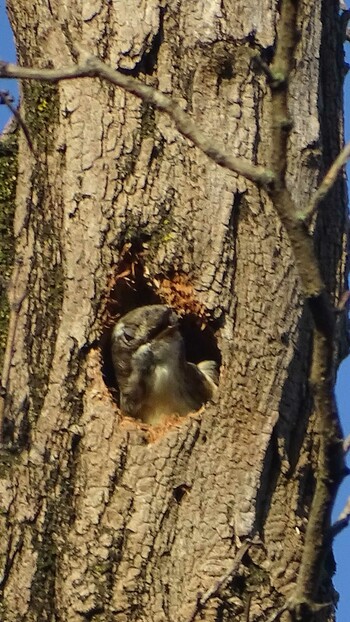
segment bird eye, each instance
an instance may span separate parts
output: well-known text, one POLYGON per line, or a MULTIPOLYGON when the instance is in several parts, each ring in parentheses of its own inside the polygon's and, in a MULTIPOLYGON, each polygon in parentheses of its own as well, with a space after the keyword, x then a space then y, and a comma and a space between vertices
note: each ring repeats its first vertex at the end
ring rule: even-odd
POLYGON ((127 342, 131 342, 134 338, 134 334, 132 330, 129 328, 125 327, 123 333, 124 340, 127 342))

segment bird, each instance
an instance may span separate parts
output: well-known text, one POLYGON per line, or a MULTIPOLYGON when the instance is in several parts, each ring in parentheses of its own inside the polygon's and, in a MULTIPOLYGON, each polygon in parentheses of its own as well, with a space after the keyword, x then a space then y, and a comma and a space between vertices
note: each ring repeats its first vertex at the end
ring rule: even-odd
POLYGON ((123 413, 150 425, 157 425, 170 415, 184 416, 191 412, 196 411, 216 393, 218 381, 217 363, 209 359, 196 364, 187 361, 185 357, 185 344, 179 328, 179 318, 171 307, 159 303, 135 308, 119 319, 111 332, 111 354, 116 379, 120 393, 120 406, 123 413))

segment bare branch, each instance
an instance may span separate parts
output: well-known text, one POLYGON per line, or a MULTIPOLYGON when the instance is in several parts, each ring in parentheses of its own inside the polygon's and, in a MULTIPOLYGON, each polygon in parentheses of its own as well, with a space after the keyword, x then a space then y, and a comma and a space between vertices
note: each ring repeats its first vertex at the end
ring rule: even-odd
POLYGON ((283 606, 278 609, 268 618, 267 622, 274 622, 279 619, 284 612, 288 610, 288 606, 289 605, 285 604, 283 606))
POLYGON ((287 600, 285 604, 276 611, 268 618, 267 622, 274 622, 279 619, 284 612, 288 611, 292 614, 290 619, 294 621, 295 620, 301 621, 302 620, 311 619, 309 614, 315 614, 331 606, 331 603, 326 603, 316 604, 312 601, 308 601, 303 599, 299 600, 292 596, 287 600))
POLYGON ((19 313, 23 302, 27 294, 26 290, 19 291, 19 278, 21 262, 16 262, 12 279, 12 284, 11 288, 8 292, 8 296, 11 307, 11 312, 8 330, 7 347, 5 354, 3 366, 3 374, 0 383, 0 445, 3 441, 3 430, 4 416, 5 400, 7 395, 7 391, 10 371, 11 361, 13 356, 15 339, 19 313))
POLYGON ((0 90, 0 104, 2 103, 6 105, 12 113, 16 119, 22 129, 28 144, 29 148, 33 154, 35 154, 34 149, 28 129, 19 112, 17 108, 13 106, 13 102, 7 91, 0 90))
MULTIPOLYGON (((96 58, 90 56, 81 63, 68 68, 56 69, 44 69, 20 67, 10 64, 0 64, 0 77, 36 80, 46 80, 52 82, 71 79, 91 77, 99 77, 131 93, 168 114, 173 120, 179 132, 190 140, 216 163, 260 185, 268 188, 276 210, 291 239, 302 281, 305 295, 309 297, 313 296, 315 300, 323 302, 322 291, 324 287, 313 252, 312 243, 302 227, 302 223, 295 219, 295 208, 285 190, 275 190, 274 186, 279 174, 261 166, 255 166, 248 162, 232 156, 224 151, 220 145, 213 140, 207 138, 206 134, 199 129, 194 121, 170 98, 163 93, 133 78, 115 70, 96 58), (302 255, 302 261, 298 260, 302 255)), ((324 306, 320 304, 320 316, 327 317, 324 306)), ((77 49, 77 53, 84 57, 84 50, 77 49)))
POLYGON ((350 296, 350 290, 348 290, 344 292, 341 297, 336 308, 336 311, 340 312, 346 309, 347 303, 349 302, 350 296))
POLYGON ((347 519, 349 522, 350 518, 350 497, 349 497, 341 513, 338 518, 338 520, 342 520, 347 519))
POLYGON ((314 242, 305 225, 305 221, 316 207, 320 199, 331 187, 343 163, 342 158, 337 159, 313 200, 313 206, 299 211, 285 180, 287 165, 288 140, 291 124, 289 105, 288 81, 295 63, 294 52, 298 43, 298 14, 296 2, 289 0, 281 4, 281 15, 277 30, 277 44, 271 69, 272 75, 281 72, 283 80, 277 85, 271 84, 271 153, 272 167, 278 182, 270 193, 275 208, 290 239, 304 292, 314 323, 312 360, 309 380, 313 395, 313 410, 315 414, 316 426, 315 434, 319 442, 317 468, 315 475, 316 482, 310 509, 302 554, 293 594, 270 620, 276 620, 288 609, 296 619, 303 609, 307 614, 325 606, 316 603, 320 586, 320 570, 329 546, 326 532, 329 524, 329 516, 338 487, 344 475, 344 460, 338 416, 333 398, 333 363, 335 316, 331 299, 326 289, 314 248, 314 242))
POLYGON ((344 439, 343 444, 343 449, 345 455, 350 449, 350 435, 349 435, 344 439))
POLYGON ((313 196, 309 204, 305 209, 298 212, 298 219, 305 223, 310 220, 316 211, 319 204, 325 197, 334 184, 338 175, 347 162, 350 157, 350 143, 348 143, 342 150, 337 157, 326 174, 318 189, 313 196))
POLYGON ((347 502, 345 507, 340 516, 345 515, 341 518, 339 517, 335 523, 334 523, 330 529, 330 537, 333 542, 334 538, 346 528, 348 527, 350 520, 350 497, 347 502))
POLYGON ((206 154, 211 159, 219 165, 228 169, 256 183, 260 186, 272 186, 275 180, 275 176, 272 171, 264 167, 254 165, 247 161, 232 156, 223 150, 222 146, 213 139, 208 139, 205 133, 199 129, 194 121, 170 97, 150 86, 144 84, 132 77, 115 70, 96 58, 90 56, 81 64, 66 68, 58 69, 46 69, 19 67, 12 64, 0 63, 0 77, 36 80, 43 80, 53 82, 71 79, 91 77, 99 77, 131 93, 166 113, 172 118, 178 131, 206 154))
POLYGON ((188 621, 189 622, 193 622, 197 616, 204 608, 210 599, 219 596, 222 588, 234 577, 238 570, 244 556, 252 545, 257 545, 261 543, 257 540, 246 540, 238 550, 234 559, 231 569, 226 573, 210 588, 203 595, 199 594, 192 613, 188 621))

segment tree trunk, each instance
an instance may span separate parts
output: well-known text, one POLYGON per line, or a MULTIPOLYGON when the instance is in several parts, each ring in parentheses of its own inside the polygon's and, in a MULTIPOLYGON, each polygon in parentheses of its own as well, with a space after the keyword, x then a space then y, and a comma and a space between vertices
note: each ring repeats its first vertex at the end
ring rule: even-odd
MULTIPOLYGON (((317 477, 318 432, 309 380, 312 355, 312 319, 304 298, 292 246, 268 193, 246 179, 220 167, 179 134, 170 118, 133 96, 98 79, 80 79, 52 84, 23 81, 21 111, 33 143, 34 154, 20 135, 15 223, 16 256, 9 292, 11 314, 3 377, 5 396, 3 466, 1 476, 2 621, 97 620, 160 622, 265 620, 293 595, 300 569, 306 528, 317 477), (180 316, 189 360, 215 359, 221 365, 218 397, 197 412, 153 429, 121 415, 109 351, 110 330, 115 320, 134 307, 159 302, 171 305, 180 316), (208 589, 214 592, 205 604, 197 601, 208 589)), ((125 73, 172 96, 206 134, 222 143, 228 152, 256 164, 271 166, 281 157, 274 139, 275 119, 283 117, 287 140, 285 152, 286 184, 298 208, 305 207, 341 145, 343 61, 336 3, 303 0, 166 3, 157 0, 72 3, 7 0, 21 66, 64 67, 75 63, 77 44, 125 73), (264 67, 273 64, 276 43, 285 47, 292 60, 287 106, 279 105, 264 67)), ((341 178, 321 205, 312 225, 322 275, 334 304, 343 292, 345 269, 346 188, 341 178)), ((329 565, 320 568, 316 602, 328 603, 333 599, 329 565)), ((333 620, 333 608, 329 606, 314 614, 314 620, 333 620)))

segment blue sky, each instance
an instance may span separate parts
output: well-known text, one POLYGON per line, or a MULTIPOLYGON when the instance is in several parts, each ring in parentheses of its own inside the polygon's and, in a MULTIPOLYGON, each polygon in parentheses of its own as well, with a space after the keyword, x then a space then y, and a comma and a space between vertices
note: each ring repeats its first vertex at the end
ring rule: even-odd
MULTIPOLYGON (((349 622, 350 618, 350 602, 349 587, 350 565, 350 524, 349 527, 337 536, 334 546, 334 552, 337 565, 337 571, 334 580, 334 584, 340 595, 337 614, 336 622, 349 622)), ((338 371, 336 390, 336 397, 345 437, 350 435, 350 356, 343 361, 338 371)), ((345 141, 350 142, 350 71, 345 79, 344 89, 345 133, 345 141)), ((343 483, 340 489, 336 502, 333 514, 334 520, 338 517, 350 495, 350 475, 343 483)), ((346 62, 350 64, 350 43, 345 43, 345 56, 346 62)), ((350 177, 350 166, 348 163, 347 170, 348 180, 350 177)), ((348 458, 347 463, 350 468, 350 461, 348 458)), ((348 190, 350 197, 350 186, 348 190)))
MULTIPOLYGON (((350 527, 337 536, 334 549, 337 565, 337 572, 334 580, 335 586, 340 594, 336 622, 349 622, 350 618, 349 578, 350 574, 350 527)), ((337 400, 345 436, 350 435, 350 407, 349 403, 350 381, 350 356, 342 364, 339 370, 336 391, 337 400)), ((6 16, 4 0, 0 0, 0 59, 9 62, 16 62, 16 57, 12 33, 6 16)), ((350 141, 350 71, 345 82, 345 135, 346 141, 350 141)), ((340 490, 334 509, 334 520, 340 514, 350 493, 350 478, 346 479, 340 490)), ((17 99, 18 91, 15 81, 2 79, 0 85, 0 90, 7 90, 17 99)), ((0 109, 0 131, 10 117, 7 107, 2 105, 0 109)), ((350 43, 345 43, 346 61, 350 64, 350 43)), ((348 175, 350 174, 350 170, 348 166, 348 175)))
MULTIPOLYGON (((5 4, 4 0, 0 0, 0 60, 11 62, 16 62, 16 54, 14 44, 12 31, 8 22, 5 10, 5 4)), ((18 98, 18 90, 16 82, 13 80, 1 79, 0 84, 0 88, 2 91, 7 90, 16 98, 18 98)), ((0 105, 0 131, 3 127, 10 116, 7 106, 0 105)))

